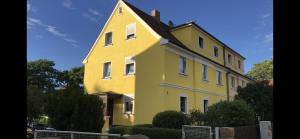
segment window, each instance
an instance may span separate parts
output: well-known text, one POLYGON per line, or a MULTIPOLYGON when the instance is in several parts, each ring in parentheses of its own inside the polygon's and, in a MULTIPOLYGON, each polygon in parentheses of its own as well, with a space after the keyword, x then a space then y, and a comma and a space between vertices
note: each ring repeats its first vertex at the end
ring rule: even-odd
POLYGON ((239 59, 238 62, 238 68, 241 69, 241 63, 239 59))
POLYGON ((125 113, 132 113, 133 107, 133 102, 131 101, 126 101, 125 104, 125 113))
POLYGON ((126 26, 126 39, 128 39, 135 38, 136 28, 136 24, 134 23, 132 23, 126 26))
POLYGON ((203 38, 199 37, 199 41, 198 39, 199 43, 199 47, 202 48, 204 47, 203 38))
POLYGON ((179 70, 180 74, 186 74, 186 58, 181 56, 179 58, 179 70))
POLYGON ((217 57, 218 57, 218 48, 216 47, 214 47, 214 56, 217 57))
POLYGON ((207 112, 208 110, 208 100, 205 99, 203 102, 204 103, 203 107, 204 105, 204 112, 207 112))
POLYGON ((112 44, 112 32, 109 32, 105 34, 105 45, 109 45, 112 44))
POLYGON ((126 58, 125 59, 125 66, 126 64, 125 70, 125 74, 128 75, 136 73, 135 72, 135 61, 133 57, 128 57, 126 58))
POLYGON ((180 111, 184 113, 187 113, 187 97, 183 96, 180 96, 180 111))
POLYGON ((231 85, 233 89, 235 86, 235 81, 234 77, 231 77, 231 85))
POLYGON ((217 75, 217 84, 220 85, 222 84, 222 73, 220 71, 216 71, 217 75))
POLYGON ((204 80, 208 80, 207 75, 207 66, 208 65, 202 64, 202 79, 204 80))
POLYGON ((242 87, 244 87, 245 83, 243 79, 242 82, 242 87))
POLYGON ((111 62, 106 62, 105 64, 104 62, 103 69, 103 78, 109 78, 111 75, 111 62))
POLYGON ((231 64, 232 62, 232 58, 230 54, 228 54, 228 63, 231 64))

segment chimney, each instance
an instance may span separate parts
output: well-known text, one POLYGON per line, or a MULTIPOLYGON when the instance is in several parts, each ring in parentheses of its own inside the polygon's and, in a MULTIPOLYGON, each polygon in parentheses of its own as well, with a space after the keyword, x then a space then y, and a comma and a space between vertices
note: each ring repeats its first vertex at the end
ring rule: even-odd
POLYGON ((160 12, 158 10, 154 9, 151 11, 151 16, 157 20, 158 21, 160 21, 160 12))

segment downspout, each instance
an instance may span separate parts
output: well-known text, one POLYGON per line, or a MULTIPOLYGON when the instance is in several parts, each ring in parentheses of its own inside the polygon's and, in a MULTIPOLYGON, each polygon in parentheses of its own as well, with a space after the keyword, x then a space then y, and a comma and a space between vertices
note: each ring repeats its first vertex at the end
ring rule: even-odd
MULTIPOLYGON (((195 57, 193 57, 193 89, 194 91, 196 86, 195 85, 195 57)), ((193 91, 194 99, 194 107, 192 108, 196 108, 196 93, 197 92, 193 91)))

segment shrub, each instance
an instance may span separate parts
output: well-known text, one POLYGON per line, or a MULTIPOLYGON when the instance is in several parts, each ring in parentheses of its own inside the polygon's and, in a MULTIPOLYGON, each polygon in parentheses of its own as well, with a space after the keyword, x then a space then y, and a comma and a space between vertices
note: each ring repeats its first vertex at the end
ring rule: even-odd
POLYGON ((243 101, 240 101, 236 100, 234 101, 229 101, 231 102, 226 101, 222 101, 218 103, 214 104, 208 108, 208 110, 205 114, 205 124, 212 126, 240 126, 251 125, 255 124, 255 115, 254 110, 243 101))
POLYGON ((187 116, 180 112, 174 111, 164 111, 159 113, 154 116, 152 123, 154 127, 166 128, 170 128, 181 129, 183 124, 189 124, 187 116))
POLYGON ((122 134, 120 135, 128 134, 132 134, 132 130, 133 126, 114 126, 115 127, 112 127, 109 129, 109 133, 116 134, 122 134))
POLYGON ((205 119, 205 114, 198 109, 192 109, 191 111, 190 109, 189 120, 191 123, 191 124, 196 125, 204 125, 205 119))
MULTIPOLYGON (((182 135, 182 133, 181 129, 174 129, 160 128, 152 127, 152 128, 140 126, 141 125, 136 125, 138 126, 118 126, 110 128, 109 133, 118 134, 124 135, 125 134, 135 135, 140 134, 144 135, 150 138, 151 139, 181 139, 182 135)), ((149 126, 148 123, 147 126, 149 126)))

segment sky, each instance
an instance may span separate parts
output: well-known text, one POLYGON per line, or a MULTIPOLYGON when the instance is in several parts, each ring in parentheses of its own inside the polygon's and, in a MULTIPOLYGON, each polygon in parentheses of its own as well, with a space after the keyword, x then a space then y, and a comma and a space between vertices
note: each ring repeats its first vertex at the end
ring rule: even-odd
MULTIPOLYGON (((166 24, 170 19, 176 26, 187 22, 194 21, 200 26, 223 42, 246 58, 245 62, 245 72, 248 72, 254 64, 273 58, 273 0, 183 0, 127 0, 128 2, 147 13, 150 13, 154 8, 160 11, 161 20, 166 24)), ((88 0, 84 1, 80 0, 27 0, 27 61, 31 61, 39 59, 46 59, 56 62, 55 68, 62 70, 67 70, 79 66, 83 66, 82 61, 88 53, 110 15, 118 0, 88 0)))

